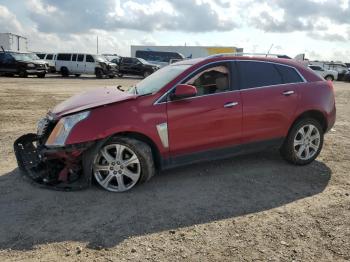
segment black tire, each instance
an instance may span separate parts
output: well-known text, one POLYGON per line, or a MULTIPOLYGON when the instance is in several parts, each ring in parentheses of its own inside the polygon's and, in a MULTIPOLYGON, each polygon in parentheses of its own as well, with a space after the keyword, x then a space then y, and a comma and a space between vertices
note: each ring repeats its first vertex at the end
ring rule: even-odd
POLYGON ((75 77, 80 77, 82 75, 80 74, 75 74, 75 77))
POLYGON ((68 77, 69 76, 69 72, 68 68, 64 67, 61 68, 61 73, 62 77, 68 77))
POLYGON ((156 172, 156 168, 154 162, 152 151, 149 145, 143 142, 136 139, 122 136, 115 136, 102 143, 99 143, 84 154, 83 158, 84 176, 88 178, 92 178, 93 176, 92 167, 93 169, 93 163, 100 149, 105 146, 111 144, 115 144, 117 143, 128 147, 133 150, 139 159, 141 168, 141 174, 139 179, 136 185, 142 183, 147 182, 156 172))
POLYGON ((41 73, 36 75, 38 76, 36 77, 41 78, 45 78, 46 74, 45 73, 41 73))
POLYGON ((324 137, 324 131, 320 123, 316 120, 312 118, 304 118, 296 122, 290 130, 280 150, 282 157, 290 163, 297 165, 306 165, 310 163, 316 159, 322 149, 323 145, 324 137), (295 152, 294 145, 294 140, 296 137, 299 130, 306 125, 312 125, 316 128, 319 133, 320 136, 319 141, 319 145, 317 150, 311 158, 305 160, 298 157, 297 153, 295 152))
POLYGON ((332 75, 328 75, 324 77, 326 78, 325 79, 328 81, 334 81, 334 77, 332 75))
POLYGON ((99 68, 96 68, 95 71, 96 78, 101 79, 102 79, 104 74, 103 75, 103 70, 99 68))
POLYGON ((20 69, 19 74, 18 73, 19 77, 26 78, 28 77, 28 74, 25 69, 20 69))
POLYGON ((114 75, 109 75, 108 77, 112 79, 116 76, 114 75))
POLYGON ((144 79, 145 78, 152 74, 152 72, 150 71, 145 71, 143 74, 144 79))

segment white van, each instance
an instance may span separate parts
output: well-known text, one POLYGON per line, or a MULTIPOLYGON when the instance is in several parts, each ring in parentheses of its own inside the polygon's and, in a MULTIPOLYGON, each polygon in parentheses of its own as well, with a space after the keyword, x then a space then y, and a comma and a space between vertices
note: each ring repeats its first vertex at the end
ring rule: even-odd
POLYGON ((55 65, 56 71, 61 73, 61 75, 65 77, 71 75, 79 76, 82 74, 91 74, 96 75, 97 78, 101 78, 104 76, 108 76, 113 79, 118 72, 117 65, 108 61, 104 56, 92 54, 66 53, 58 53, 56 58, 55 65))

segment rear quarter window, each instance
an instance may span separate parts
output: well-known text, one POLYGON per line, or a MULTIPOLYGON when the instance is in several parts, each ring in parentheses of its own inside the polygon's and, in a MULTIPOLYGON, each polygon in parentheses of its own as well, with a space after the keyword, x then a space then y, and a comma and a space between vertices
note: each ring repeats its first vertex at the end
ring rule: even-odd
POLYGON ((282 77, 283 83, 287 84, 290 83, 299 83, 304 81, 294 68, 286 66, 280 65, 275 65, 275 66, 282 77))
POLYGON ((273 63, 268 63, 264 62, 244 61, 238 61, 237 63, 240 79, 241 89, 247 89, 259 87, 283 84, 282 76, 277 70, 273 63))

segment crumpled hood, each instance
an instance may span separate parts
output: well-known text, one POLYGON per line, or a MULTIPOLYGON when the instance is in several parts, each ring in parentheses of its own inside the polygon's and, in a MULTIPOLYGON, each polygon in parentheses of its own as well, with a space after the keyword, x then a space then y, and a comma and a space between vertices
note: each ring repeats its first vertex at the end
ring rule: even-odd
POLYGON ((106 87, 104 88, 100 88, 96 89, 80 94, 78 94, 72 97, 57 105, 50 113, 56 117, 60 117, 69 114, 101 106, 113 103, 134 99, 138 96, 136 95, 127 93, 119 90, 115 87, 106 87))

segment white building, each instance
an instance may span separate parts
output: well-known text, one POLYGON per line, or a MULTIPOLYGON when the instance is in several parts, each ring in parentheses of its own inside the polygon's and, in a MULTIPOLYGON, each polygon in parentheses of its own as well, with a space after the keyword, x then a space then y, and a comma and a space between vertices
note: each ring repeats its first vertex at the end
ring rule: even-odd
POLYGON ((27 38, 26 38, 22 36, 10 33, 0 33, 0 50, 2 46, 4 50, 13 51, 27 52, 28 50, 27 42, 27 38))

